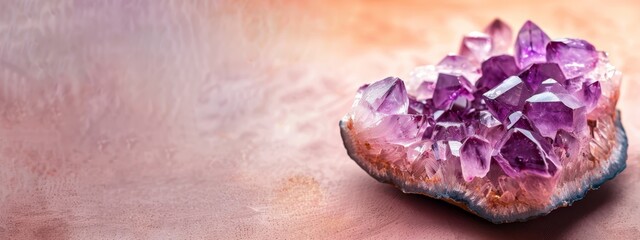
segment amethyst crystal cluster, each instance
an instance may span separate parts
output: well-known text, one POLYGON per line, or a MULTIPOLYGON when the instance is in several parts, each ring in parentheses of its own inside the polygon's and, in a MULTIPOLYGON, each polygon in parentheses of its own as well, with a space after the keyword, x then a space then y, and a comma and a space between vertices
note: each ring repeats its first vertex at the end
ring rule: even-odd
POLYGON ((606 53, 599 51, 588 41, 572 38, 552 39, 535 24, 528 20, 517 33, 511 56, 512 29, 500 20, 495 20, 482 32, 471 33, 464 37, 458 54, 445 56, 438 64, 416 68, 407 82, 391 77, 361 87, 358 91, 351 112, 344 117, 340 125, 344 142, 349 154, 361 167, 378 180, 394 184, 405 192, 424 194, 451 202, 495 223, 521 221, 545 214, 560 206, 566 206, 583 197, 587 190, 595 188, 624 169, 626 157, 626 138, 615 109, 620 81, 620 73, 609 63, 606 53))

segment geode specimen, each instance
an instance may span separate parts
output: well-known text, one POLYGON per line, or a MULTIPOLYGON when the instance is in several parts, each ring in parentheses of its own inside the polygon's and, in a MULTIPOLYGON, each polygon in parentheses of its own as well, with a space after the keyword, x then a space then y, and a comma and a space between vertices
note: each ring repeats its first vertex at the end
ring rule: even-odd
POLYGON ((622 171, 626 166, 627 139, 615 107, 618 99, 621 74, 609 61, 605 52, 599 51, 587 41, 573 38, 552 39, 535 24, 529 21, 524 24, 517 35, 512 55, 508 55, 512 34, 510 27, 496 19, 482 33, 474 32, 464 37, 458 55, 448 55, 436 65, 418 67, 411 73, 412 77, 407 83, 393 76, 358 88, 352 110, 340 121, 341 134, 349 156, 373 177, 382 182, 393 184, 404 192, 421 194, 450 202, 495 223, 522 221, 539 216, 583 198, 587 191, 596 188, 622 171))

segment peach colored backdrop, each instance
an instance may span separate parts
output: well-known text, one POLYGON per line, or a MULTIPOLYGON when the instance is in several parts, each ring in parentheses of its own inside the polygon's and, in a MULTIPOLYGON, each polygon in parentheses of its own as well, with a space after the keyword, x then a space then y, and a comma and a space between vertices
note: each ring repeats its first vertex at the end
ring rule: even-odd
POLYGON ((640 93, 640 2, 636 1, 440 1, 115 1, 27 1, 9 0, 0 2, 0 239, 309 239, 384 238, 471 239, 521 238, 622 239, 640 238, 640 144, 640 93), (571 207, 523 224, 494 225, 452 206, 423 197, 403 194, 389 186, 376 182, 349 159, 339 137, 338 120, 348 111, 357 87, 393 74, 404 78, 413 66, 437 62, 448 52, 456 51, 462 34, 481 29, 495 17, 500 17, 517 30, 526 19, 532 19, 554 37, 583 37, 610 54, 612 61, 625 73, 619 105, 630 140, 628 168, 616 178, 571 207))

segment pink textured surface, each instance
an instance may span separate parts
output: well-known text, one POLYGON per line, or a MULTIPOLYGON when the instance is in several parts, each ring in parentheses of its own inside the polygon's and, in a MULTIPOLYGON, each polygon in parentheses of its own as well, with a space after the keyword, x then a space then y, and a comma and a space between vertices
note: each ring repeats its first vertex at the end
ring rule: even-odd
POLYGON ((588 1, 516 3, 504 4, 488 1, 371 1, 306 1, 199 1, 8 1, 0 2, 0 239, 101 239, 352 238, 440 238, 444 239, 537 237, 582 239, 640 238, 640 178, 639 167, 640 113, 636 112, 640 97, 634 91, 640 88, 640 39, 640 5, 637 1, 615 2, 588 1), (456 51, 462 34, 480 29, 497 15, 517 29, 527 19, 533 19, 553 37, 570 36, 588 39, 600 49, 605 49, 624 75, 619 106, 630 141, 628 168, 621 175, 573 206, 529 222, 496 226, 447 204, 419 196, 403 194, 392 187, 376 182, 347 157, 339 136, 338 121, 349 109, 357 86, 391 75, 406 76, 413 66, 437 62, 448 52, 456 51))

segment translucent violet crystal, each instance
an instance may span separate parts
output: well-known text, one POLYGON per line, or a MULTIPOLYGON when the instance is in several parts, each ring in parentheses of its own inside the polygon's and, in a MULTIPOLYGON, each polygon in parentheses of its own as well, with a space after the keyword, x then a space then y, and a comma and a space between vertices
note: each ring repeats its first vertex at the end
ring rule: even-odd
POLYGON ((586 124, 586 113, 585 106, 577 101, 573 96, 566 94, 558 94, 551 92, 543 92, 530 97, 526 102, 523 112, 532 122, 543 136, 547 137, 554 138, 559 129, 563 129, 570 132, 580 132, 586 124))
POLYGON ((539 134, 535 132, 519 128, 512 128, 504 135, 504 140, 498 147, 499 150, 496 156, 497 161, 501 166, 504 173, 512 177, 516 177, 523 173, 538 175, 545 177, 553 176, 557 170, 557 166, 552 160, 549 152, 550 148, 549 143, 539 134))
POLYGON ((549 36, 539 27, 534 23, 528 20, 519 31, 516 40, 514 47, 514 55, 520 68, 524 68, 534 63, 546 62, 546 47, 550 40, 549 36))
POLYGON ((494 55, 507 53, 511 44, 512 39, 513 35, 511 27, 499 19, 496 19, 488 25, 484 30, 484 33, 488 34, 491 40, 491 53, 494 55))
POLYGON ((467 79, 460 75, 440 74, 436 82, 434 91, 433 96, 433 100, 434 106, 438 109, 448 109, 451 105, 458 97, 469 98, 473 98, 471 94, 472 90, 472 86, 467 79))
POLYGON ((476 87, 478 88, 479 92, 483 93, 499 84, 511 76, 519 72, 519 69, 516 64, 514 57, 509 55, 498 55, 489 58, 481 64, 481 70, 483 74, 476 83, 476 87))
POLYGON ((535 92, 541 84, 546 80, 551 79, 555 80, 557 82, 565 82, 566 79, 560 67, 555 63, 536 63, 531 65, 520 73, 519 76, 523 81, 527 83, 527 86, 535 92))
POLYGON ((516 111, 518 112, 514 112, 508 117, 506 127, 507 129, 518 128, 526 130, 535 132, 539 132, 527 117, 520 111, 516 111))
POLYGON ((397 78, 390 77, 380 81, 376 82, 363 89, 362 99, 366 105, 376 112, 390 114, 397 114, 406 112, 408 107, 408 96, 403 82, 397 78))
POLYGON ((546 55, 549 62, 557 63, 568 78, 578 77, 594 69, 598 59, 598 54, 594 46, 585 40, 577 39, 560 39, 549 42, 546 47, 546 55))
POLYGON ((477 136, 469 136, 462 144, 460 150, 460 154, 462 173, 464 180, 468 182, 472 180, 475 177, 484 177, 488 172, 493 148, 490 143, 486 140, 477 136))
POLYGON ((511 76, 498 85, 486 92, 482 95, 486 105, 489 110, 496 118, 503 123, 510 114, 521 109, 524 105, 526 99, 531 95, 532 91, 518 76, 511 76))
POLYGON ((484 33, 478 32, 472 32, 465 36, 464 36, 459 52, 460 55, 467 58, 472 62, 478 63, 483 61, 487 57, 490 55, 492 46, 492 41, 490 36, 484 33))
POLYGON ((528 20, 518 32, 513 44, 511 27, 499 20, 495 20, 481 32, 474 32, 464 37, 458 55, 446 55, 438 64, 418 67, 411 74, 410 85, 398 78, 389 77, 358 88, 351 111, 340 121, 341 134, 349 156, 373 177, 382 182, 393 184, 404 192, 421 194, 450 202, 494 223, 521 221, 544 215, 559 207, 567 206, 583 197, 589 189, 595 189, 622 171, 626 166, 627 139, 616 108, 621 76, 605 55, 585 40, 571 38, 551 39, 539 26, 528 20))

